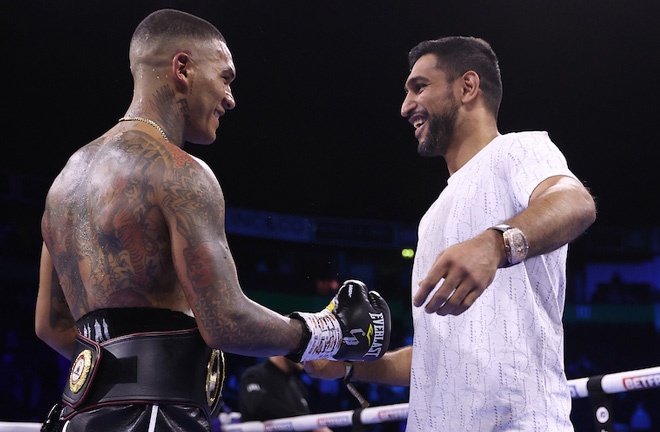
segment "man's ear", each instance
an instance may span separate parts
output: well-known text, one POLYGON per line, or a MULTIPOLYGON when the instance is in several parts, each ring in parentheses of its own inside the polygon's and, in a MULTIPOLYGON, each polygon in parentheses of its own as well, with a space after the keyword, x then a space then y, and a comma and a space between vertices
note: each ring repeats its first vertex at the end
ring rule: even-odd
POLYGON ((480 77, 476 72, 472 71, 467 71, 462 77, 462 92, 461 96, 463 103, 469 103, 475 100, 479 92, 480 86, 480 77))
POLYGON ((172 73, 177 90, 184 92, 187 88, 191 86, 192 82, 193 73, 191 60, 188 54, 184 52, 179 52, 172 58, 172 73))

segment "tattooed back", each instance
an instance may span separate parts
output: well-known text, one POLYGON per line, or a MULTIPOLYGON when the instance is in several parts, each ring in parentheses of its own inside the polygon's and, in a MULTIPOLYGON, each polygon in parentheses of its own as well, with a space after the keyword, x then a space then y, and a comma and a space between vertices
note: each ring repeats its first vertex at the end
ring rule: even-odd
POLYGON ((169 206, 181 205, 163 190, 182 190, 173 182, 182 181, 180 176, 173 174, 180 169, 190 173, 201 168, 186 152, 162 140, 158 140, 138 130, 128 132, 107 134, 82 148, 73 155, 54 182, 48 194, 42 221, 42 234, 54 262, 66 300, 75 318, 95 309, 111 307, 157 307, 183 311, 190 309, 174 271, 171 249, 171 236, 161 208, 165 200, 169 206))

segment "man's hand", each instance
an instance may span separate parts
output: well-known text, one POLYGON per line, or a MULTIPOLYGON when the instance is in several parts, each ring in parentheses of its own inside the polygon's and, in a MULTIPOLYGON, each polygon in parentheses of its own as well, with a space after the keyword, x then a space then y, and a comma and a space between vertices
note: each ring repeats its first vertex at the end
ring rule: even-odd
POLYGON ((310 375, 311 377, 329 380, 340 379, 344 377, 345 371, 345 363, 340 361, 336 361, 325 359, 319 359, 321 360, 308 361, 303 363, 306 373, 310 375))
MULTIPOLYGON (((374 362, 353 362, 353 380, 356 381, 395 386, 409 386, 412 361, 412 346, 407 346, 387 352, 381 359, 374 362)), ((348 363, 341 361, 336 361, 325 359, 309 361, 303 363, 305 370, 311 377, 329 380, 343 379, 347 371, 346 367, 348 363)))
POLYGON ((423 304, 425 312, 441 315, 459 315, 470 307, 492 282, 499 265, 505 257, 500 233, 493 230, 488 230, 474 238, 449 247, 439 254, 428 274, 419 284, 419 289, 413 299, 413 305, 420 308, 423 304), (440 287, 431 295, 436 286, 440 287))

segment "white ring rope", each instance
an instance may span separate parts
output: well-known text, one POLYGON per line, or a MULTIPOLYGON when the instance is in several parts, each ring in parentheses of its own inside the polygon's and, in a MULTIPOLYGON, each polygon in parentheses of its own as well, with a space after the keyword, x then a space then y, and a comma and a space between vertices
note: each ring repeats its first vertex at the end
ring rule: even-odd
POLYGON ((253 432, 276 431, 304 431, 322 427, 330 427, 328 428, 348 426, 354 424, 353 415, 359 415, 359 423, 364 424, 371 424, 392 421, 403 420, 407 418, 408 410, 408 403, 402 403, 398 404, 378 407, 370 407, 359 410, 307 415, 271 420, 263 422, 255 421, 234 424, 222 425, 222 432, 253 432))
MULTIPOLYGON (((222 432, 259 432, 282 431, 303 431, 323 427, 340 427, 354 425, 356 416, 359 424, 373 424, 391 421, 406 420, 408 411, 408 403, 402 403, 391 405, 331 413, 314 414, 259 422, 257 421, 222 425, 222 432)), ((568 381, 572 398, 582 398, 589 397, 590 393, 599 392, 610 394, 656 388, 660 388, 660 366, 649 368, 576 379, 568 381)), ((36 432, 40 431, 41 423, 0 422, 0 432, 36 432)))
POLYGON ((624 392, 654 388, 660 388, 660 366, 651 368, 622 372, 586 378, 573 379, 568 381, 572 398, 583 398, 589 396, 589 392, 588 385, 590 381, 595 386, 600 379, 600 384, 599 389, 606 394, 620 393, 624 392))

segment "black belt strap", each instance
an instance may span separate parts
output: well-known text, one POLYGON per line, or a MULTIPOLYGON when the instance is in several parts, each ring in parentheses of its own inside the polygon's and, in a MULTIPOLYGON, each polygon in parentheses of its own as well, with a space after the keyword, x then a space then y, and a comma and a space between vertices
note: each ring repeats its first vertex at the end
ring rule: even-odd
POLYGON ((63 400, 66 405, 64 416, 71 416, 75 412, 109 404, 159 403, 199 406, 209 418, 218 414, 220 407, 220 393, 224 376, 224 363, 221 352, 208 348, 197 329, 178 331, 134 334, 120 337, 98 344, 79 335, 71 373, 63 394, 63 400))

